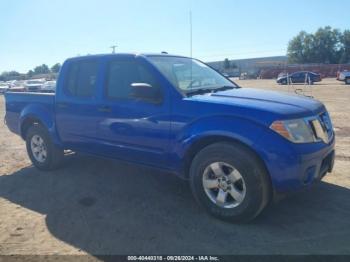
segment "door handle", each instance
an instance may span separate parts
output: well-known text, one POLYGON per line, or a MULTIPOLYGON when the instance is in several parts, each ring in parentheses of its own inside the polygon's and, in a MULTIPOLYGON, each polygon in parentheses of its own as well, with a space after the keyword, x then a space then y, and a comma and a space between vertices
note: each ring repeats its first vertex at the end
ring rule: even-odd
POLYGON ((98 108, 98 111, 101 112, 111 112, 112 111, 110 107, 108 106, 102 106, 98 108))
POLYGON ((64 103, 59 103, 56 105, 60 108, 67 108, 70 106, 68 104, 64 103))

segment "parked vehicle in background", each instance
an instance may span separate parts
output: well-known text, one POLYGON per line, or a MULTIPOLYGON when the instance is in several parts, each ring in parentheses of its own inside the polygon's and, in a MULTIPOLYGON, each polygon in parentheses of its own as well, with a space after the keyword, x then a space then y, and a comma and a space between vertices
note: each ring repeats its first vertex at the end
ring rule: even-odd
POLYGON ((0 93, 5 93, 9 88, 8 84, 5 82, 0 82, 0 93))
MULTIPOLYGON (((60 71, 55 94, 31 93, 5 93, 7 127, 26 141, 27 151, 32 162, 40 170, 51 170, 57 168, 62 162, 65 149, 73 150, 150 166, 165 170, 189 181, 193 193, 198 202, 213 216, 232 221, 249 221, 258 215, 272 199, 275 193, 285 193, 308 187, 320 180, 333 169, 335 136, 328 112, 321 102, 307 97, 250 88, 242 88, 198 60, 191 58, 161 54, 108 54, 73 58, 66 60, 60 71)), ((135 194, 131 185, 129 194, 135 194)))
POLYGON ((350 71, 343 71, 339 73, 337 77, 337 80, 345 82, 345 84, 350 85, 350 71))
POLYGON ((26 91, 24 85, 24 81, 13 80, 11 81, 6 82, 9 88, 8 88, 7 92, 24 92, 26 91))
POLYGON ((287 75, 287 73, 286 72, 282 72, 278 74, 277 79, 284 77, 288 76, 287 75))
POLYGON ((9 92, 26 92, 26 90, 24 86, 15 86, 10 88, 6 91, 9 92))
POLYGON ((41 92, 48 93, 54 93, 56 88, 56 81, 47 81, 42 85, 41 90, 41 92))
POLYGON ((243 72, 239 75, 239 79, 241 80, 256 79, 259 77, 258 73, 256 72, 243 72))
POLYGON ((40 79, 35 79, 33 80, 29 80, 25 81, 24 86, 26 91, 29 92, 39 92, 41 89, 45 81, 46 80, 40 79))
POLYGON ((277 79, 277 83, 284 85, 288 84, 288 83, 292 84, 301 83, 313 84, 313 83, 322 81, 321 75, 313 72, 303 71, 299 71, 301 72, 296 72, 289 75, 288 75, 284 73, 281 75, 279 75, 277 79))
POLYGON ((16 86, 20 86, 20 81, 16 80, 10 80, 12 81, 8 81, 6 82, 9 88, 15 87, 16 86))
POLYGON ((228 78, 240 77, 238 76, 240 76, 239 72, 226 72, 222 73, 222 75, 228 78))
POLYGON ((245 73, 241 73, 239 77, 239 80, 244 80, 248 79, 248 73, 244 72, 245 73))

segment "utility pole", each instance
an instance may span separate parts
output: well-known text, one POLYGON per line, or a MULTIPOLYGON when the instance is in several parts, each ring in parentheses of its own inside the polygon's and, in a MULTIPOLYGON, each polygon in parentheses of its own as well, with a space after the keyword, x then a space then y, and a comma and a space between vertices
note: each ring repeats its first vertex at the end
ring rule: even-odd
POLYGON ((112 50, 113 55, 115 52, 115 48, 116 50, 117 45, 114 45, 110 47, 112 50))

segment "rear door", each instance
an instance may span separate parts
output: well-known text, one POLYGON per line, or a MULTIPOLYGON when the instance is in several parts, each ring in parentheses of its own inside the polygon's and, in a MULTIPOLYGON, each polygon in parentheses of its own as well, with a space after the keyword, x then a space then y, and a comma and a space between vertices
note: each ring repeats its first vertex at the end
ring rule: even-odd
POLYGON ((97 135, 102 144, 99 145, 101 154, 136 162, 160 166, 164 166, 166 162, 169 139, 170 127, 170 107, 169 98, 167 92, 161 85, 157 79, 156 70, 142 59, 138 59, 134 57, 117 57, 110 58, 106 63, 105 68, 106 72, 104 84, 104 91, 99 106, 100 110, 97 123, 97 135), (132 83, 146 83, 159 89, 162 95, 162 101, 145 101, 136 99, 132 96, 131 87, 132 83))
POLYGON ((80 60, 67 62, 67 66, 65 68, 65 72, 62 72, 63 76, 58 88, 56 98, 56 123, 59 136, 67 148, 86 151, 91 151, 96 139, 96 128, 97 106, 96 100, 97 94, 97 89, 99 78, 100 63, 98 59, 87 59, 85 58, 80 60))
POLYGON ((305 73, 303 72, 298 72, 300 73, 296 73, 294 74, 292 79, 293 83, 304 83, 305 81, 305 73))

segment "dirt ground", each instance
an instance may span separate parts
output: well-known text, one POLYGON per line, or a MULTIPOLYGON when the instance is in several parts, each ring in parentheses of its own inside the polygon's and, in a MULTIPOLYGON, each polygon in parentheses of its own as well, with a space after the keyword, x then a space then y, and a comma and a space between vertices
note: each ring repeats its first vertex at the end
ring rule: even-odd
MULTIPOLYGON (((289 197, 280 202, 269 207, 252 223, 245 225, 229 224, 210 217, 195 203, 187 183, 173 176, 155 170, 115 161, 83 156, 70 156, 64 168, 53 172, 41 172, 33 168, 27 156, 24 143, 20 138, 8 131, 4 123, 0 120, 0 254, 88 254, 92 255, 113 254, 350 254, 350 87, 329 78, 307 90, 306 92, 325 103, 333 120, 336 132, 336 160, 334 172, 326 177, 323 182, 309 190, 289 197)), ((294 92, 294 88, 282 87, 275 84, 273 80, 245 80, 237 82, 242 86, 294 92)), ((0 119, 4 117, 4 98, 0 95, 0 119)))

